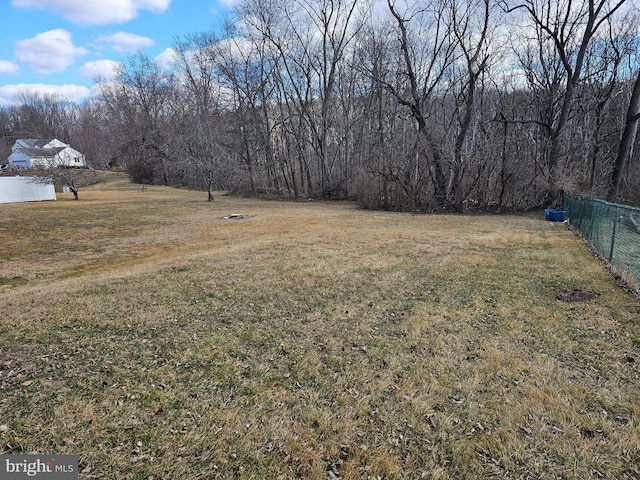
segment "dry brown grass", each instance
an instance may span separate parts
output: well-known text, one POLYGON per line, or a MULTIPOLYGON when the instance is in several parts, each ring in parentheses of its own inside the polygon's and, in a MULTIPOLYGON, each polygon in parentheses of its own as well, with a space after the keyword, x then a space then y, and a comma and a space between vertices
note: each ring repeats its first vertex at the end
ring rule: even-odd
POLYGON ((617 287, 586 247, 564 226, 543 221, 539 216, 428 216, 361 211, 348 204, 269 202, 220 196, 212 205, 199 193, 156 187, 143 191, 121 178, 83 189, 78 203, 65 196, 57 202, 0 206, 0 424, 5 425, 0 442, 5 453, 41 452, 79 454, 83 478, 344 478, 511 478, 638 478, 640 474, 640 379, 640 329, 637 301, 617 287), (601 295, 586 303, 562 303, 555 298, 565 288, 591 289, 601 295), (251 215, 240 221, 220 218, 232 212, 251 215))

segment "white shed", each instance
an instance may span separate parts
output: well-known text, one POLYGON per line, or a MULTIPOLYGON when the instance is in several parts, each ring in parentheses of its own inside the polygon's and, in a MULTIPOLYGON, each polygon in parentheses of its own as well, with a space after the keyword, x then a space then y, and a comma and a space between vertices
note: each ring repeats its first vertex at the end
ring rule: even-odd
POLYGON ((35 182, 32 177, 10 176, 0 176, 0 203, 13 203, 33 201, 56 200, 55 189, 53 183, 49 183, 35 182))

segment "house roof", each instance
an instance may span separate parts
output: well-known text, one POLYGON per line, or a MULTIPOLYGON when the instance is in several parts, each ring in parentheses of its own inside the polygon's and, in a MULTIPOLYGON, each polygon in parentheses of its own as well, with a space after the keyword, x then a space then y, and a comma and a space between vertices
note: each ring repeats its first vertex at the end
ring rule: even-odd
POLYGON ((49 158, 53 157, 66 148, 67 147, 56 147, 52 148, 24 148, 20 149, 20 152, 26 155, 31 158, 49 158))
POLYGON ((27 145, 27 148, 42 148, 47 144, 51 142, 56 139, 19 139, 17 140, 27 145))

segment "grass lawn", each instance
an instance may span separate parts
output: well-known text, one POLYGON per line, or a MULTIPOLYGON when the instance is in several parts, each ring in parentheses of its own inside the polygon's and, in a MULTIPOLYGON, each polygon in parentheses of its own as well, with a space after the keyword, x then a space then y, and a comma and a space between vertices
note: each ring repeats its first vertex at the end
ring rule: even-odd
POLYGON ((118 177, 80 190, 80 202, 63 193, 56 202, 0 205, 0 447, 4 453, 79 454, 81 479, 195 479, 199 478, 420 479, 506 478, 511 479, 640 479, 640 312, 637 299, 620 289, 580 240, 565 225, 545 222, 542 216, 432 216, 363 211, 347 203, 259 201, 218 195, 214 203, 206 203, 206 193, 154 187, 143 190, 118 177), (600 295, 586 302, 564 302, 555 298, 567 288, 595 291, 600 295), (235 212, 247 216, 237 220, 221 218, 235 212))

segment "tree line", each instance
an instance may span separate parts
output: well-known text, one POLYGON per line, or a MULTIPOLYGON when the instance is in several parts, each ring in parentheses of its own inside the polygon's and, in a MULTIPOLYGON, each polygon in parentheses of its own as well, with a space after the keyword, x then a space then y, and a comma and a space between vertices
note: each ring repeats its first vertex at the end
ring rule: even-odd
POLYGON ((98 95, 77 105, 54 96, 25 95, 19 104, 0 109, 0 126, 6 145, 19 136, 55 137, 73 144, 95 168, 125 168, 133 182, 203 188, 211 201, 215 189, 298 198, 350 198, 369 208, 404 211, 465 210, 520 210, 559 205, 561 190, 640 205, 640 168, 637 132, 640 110, 640 61, 638 7, 628 0, 438 0, 415 2, 352 0, 245 0, 237 9, 234 19, 218 30, 194 34, 175 40, 173 62, 166 66, 140 52, 128 58, 113 81, 97 81, 98 95))

